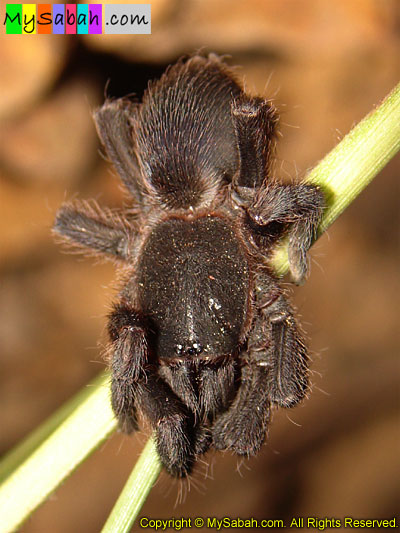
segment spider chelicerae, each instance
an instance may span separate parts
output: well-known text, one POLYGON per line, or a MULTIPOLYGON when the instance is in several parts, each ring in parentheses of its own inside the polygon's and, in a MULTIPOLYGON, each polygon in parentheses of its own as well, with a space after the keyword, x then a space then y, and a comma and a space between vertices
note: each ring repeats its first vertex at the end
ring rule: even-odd
POLYGON ((207 57, 196 55, 169 67, 160 80, 150 84, 140 104, 127 98, 107 101, 94 115, 99 136, 130 196, 130 203, 122 210, 103 209, 93 202, 71 202, 63 205, 56 216, 55 231, 72 244, 116 259, 124 272, 118 299, 109 317, 112 407, 123 431, 129 433, 138 428, 138 410, 154 427, 158 452, 165 468, 174 476, 183 477, 191 471, 197 457, 212 447, 246 456, 255 455, 263 444, 273 405, 291 407, 304 397, 308 386, 308 354, 293 312, 267 261, 272 248, 282 236, 289 235, 289 263, 293 281, 302 282, 307 270, 306 252, 313 241, 324 205, 324 195, 318 187, 306 183, 280 184, 270 175, 278 116, 270 101, 245 94, 230 68, 213 53, 207 57))

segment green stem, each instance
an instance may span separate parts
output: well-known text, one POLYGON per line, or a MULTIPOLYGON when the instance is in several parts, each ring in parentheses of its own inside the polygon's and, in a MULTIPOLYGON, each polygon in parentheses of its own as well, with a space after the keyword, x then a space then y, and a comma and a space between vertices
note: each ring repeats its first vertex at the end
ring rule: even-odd
POLYGON ((129 532, 149 493, 161 470, 161 463, 155 446, 154 439, 150 438, 147 443, 127 482, 116 503, 101 533, 125 533, 129 532))
POLYGON ((101 384, 104 380, 104 376, 100 375, 81 390, 74 396, 58 409, 44 422, 39 426, 26 438, 0 459, 0 484, 9 475, 41 444, 77 409, 93 392, 94 388, 101 384))
MULTIPOLYGON (((8 533, 16 529, 29 515, 117 426, 110 405, 108 379, 103 377, 101 382, 63 422, 4 482, 0 489, 0 532, 8 533)), ((308 180, 321 186, 327 193, 328 206, 324 214, 320 229, 321 234, 357 196, 400 148, 400 83, 380 106, 355 127, 308 175, 308 180)), ((145 499, 160 470, 160 462, 151 439, 145 449, 106 524, 104 531, 126 532, 136 518, 145 499)), ((283 275, 287 269, 287 244, 282 243, 271 260, 279 275, 283 275)), ((18 458, 13 454, 3 463, 4 471, 26 454, 29 445, 18 458)), ((51 424, 43 434, 30 444, 30 448, 50 432, 51 424)))
MULTIPOLYGON (((307 181, 321 186, 326 194, 328 205, 323 217, 318 234, 322 234, 351 203, 400 149, 400 84, 398 84, 377 109, 374 110, 368 115, 345 136, 342 140, 307 176, 307 181)), ((287 247, 287 240, 277 247, 272 262, 277 272, 281 276, 288 270, 287 247)))
POLYGON ((15 530, 57 487, 107 436, 111 434, 116 427, 116 422, 111 408, 109 394, 109 376, 103 376, 99 384, 93 388, 86 398, 65 420, 3 483, 0 488, 0 532, 10 532, 15 530))

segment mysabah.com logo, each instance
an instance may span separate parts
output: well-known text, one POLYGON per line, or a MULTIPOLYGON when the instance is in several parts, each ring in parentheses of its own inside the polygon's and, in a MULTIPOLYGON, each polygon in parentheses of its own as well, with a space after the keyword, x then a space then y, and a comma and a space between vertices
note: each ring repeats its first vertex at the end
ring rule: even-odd
POLYGON ((0 14, 7 34, 59 34, 151 34, 151 4, 6 4, 6 14, 0 14))

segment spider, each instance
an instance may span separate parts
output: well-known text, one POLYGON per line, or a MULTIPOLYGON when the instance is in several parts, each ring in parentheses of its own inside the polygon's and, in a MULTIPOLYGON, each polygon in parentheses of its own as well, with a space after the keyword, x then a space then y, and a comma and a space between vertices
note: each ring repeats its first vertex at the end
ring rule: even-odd
POLYGON ((299 284, 308 271, 306 253, 314 238, 324 205, 324 195, 318 187, 308 184, 281 184, 270 176, 278 116, 270 101, 245 94, 225 61, 211 53, 207 58, 197 54, 170 66, 159 80, 150 84, 140 104, 127 98, 106 101, 94 114, 98 134, 132 200, 130 206, 120 210, 100 209, 95 202, 72 202, 64 204, 57 214, 54 231, 78 247, 116 259, 123 269, 123 283, 108 321, 112 405, 121 429, 128 434, 138 428, 138 412, 148 419, 155 432, 156 445, 162 463, 171 475, 182 478, 190 473, 197 458, 211 447, 249 457, 257 453, 264 442, 273 406, 292 407, 304 397, 308 386, 308 354, 293 311, 267 261, 273 246, 283 235, 289 235, 289 262, 292 279, 299 284))

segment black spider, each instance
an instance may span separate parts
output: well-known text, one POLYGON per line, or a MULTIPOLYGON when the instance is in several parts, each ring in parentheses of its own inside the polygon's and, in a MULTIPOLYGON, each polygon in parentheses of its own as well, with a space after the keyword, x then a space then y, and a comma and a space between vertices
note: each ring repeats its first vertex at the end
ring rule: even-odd
POLYGON ((87 202, 64 203, 57 215, 55 230, 70 242, 118 259, 124 267, 124 280, 118 301, 109 317, 109 333, 111 341, 112 405, 122 429, 129 433, 137 428, 137 409, 146 416, 155 430, 158 452, 163 464, 172 475, 183 477, 190 472, 197 456, 204 453, 210 446, 248 456, 256 454, 264 441, 272 405, 291 407, 304 397, 308 384, 308 355, 293 312, 267 262, 272 246, 285 234, 289 234, 289 259, 292 276, 299 283, 307 271, 306 254, 315 234, 324 204, 322 191, 310 184, 279 184, 270 177, 270 164, 275 142, 277 115, 270 101, 246 96, 227 66, 214 54, 206 58, 196 55, 169 68, 159 81, 150 84, 141 104, 125 99, 106 102, 95 114, 98 133, 124 184, 133 198, 133 206, 119 212, 103 209, 87 202))

